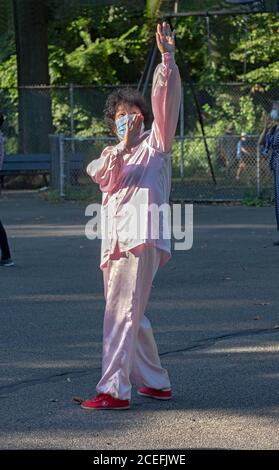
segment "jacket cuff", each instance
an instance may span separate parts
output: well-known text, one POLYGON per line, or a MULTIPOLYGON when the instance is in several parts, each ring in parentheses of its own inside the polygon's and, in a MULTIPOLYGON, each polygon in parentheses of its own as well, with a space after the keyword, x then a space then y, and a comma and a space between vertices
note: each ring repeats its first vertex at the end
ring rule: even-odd
POLYGON ((174 52, 166 52, 162 54, 162 63, 165 65, 174 65, 175 63, 175 59, 174 52))

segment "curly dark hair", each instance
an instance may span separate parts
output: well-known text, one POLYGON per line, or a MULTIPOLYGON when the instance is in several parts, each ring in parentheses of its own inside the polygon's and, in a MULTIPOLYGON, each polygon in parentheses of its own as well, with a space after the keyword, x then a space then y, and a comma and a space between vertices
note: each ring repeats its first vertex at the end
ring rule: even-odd
POLYGON ((114 133, 115 120, 115 115, 117 107, 120 103, 126 103, 130 105, 136 105, 141 111, 144 118, 144 122, 145 126, 148 126, 150 117, 150 112, 148 104, 144 97, 140 93, 140 92, 134 89, 126 87, 127 88, 122 88, 116 89, 111 92, 107 98, 104 110, 104 116, 105 122, 109 129, 114 133))

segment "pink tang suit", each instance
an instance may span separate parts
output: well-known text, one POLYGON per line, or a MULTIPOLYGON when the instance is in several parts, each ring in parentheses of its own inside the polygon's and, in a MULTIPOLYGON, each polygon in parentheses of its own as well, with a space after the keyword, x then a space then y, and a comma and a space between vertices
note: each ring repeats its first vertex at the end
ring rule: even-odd
POLYGON ((181 95, 181 83, 179 71, 173 53, 165 52, 162 56, 162 61, 154 70, 151 99, 154 118, 151 130, 142 133, 139 138, 139 143, 128 152, 123 143, 106 147, 99 158, 92 161, 87 167, 87 173, 102 191, 102 238, 100 267, 103 271, 104 289, 106 304, 104 317, 103 342, 102 376, 96 387, 97 393, 106 393, 123 400, 131 398, 131 384, 135 383, 157 389, 170 389, 171 385, 167 370, 162 368, 151 324, 145 313, 153 280, 159 266, 163 266, 171 257, 169 222, 164 225, 164 214, 168 211, 168 207, 171 184, 171 148, 177 125, 181 95), (151 207, 163 207, 166 212, 159 211, 159 215, 150 211, 151 207))

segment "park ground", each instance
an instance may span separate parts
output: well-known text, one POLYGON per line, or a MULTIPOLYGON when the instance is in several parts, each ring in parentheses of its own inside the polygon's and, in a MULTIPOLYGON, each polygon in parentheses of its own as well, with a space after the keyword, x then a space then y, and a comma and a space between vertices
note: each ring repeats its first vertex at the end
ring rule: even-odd
POLYGON ((278 407, 279 389, 278 354, 279 348, 279 291, 278 287, 279 247, 273 246, 272 241, 276 237, 274 207, 248 207, 237 205, 194 205, 194 245, 189 251, 173 251, 173 258, 156 275, 146 315, 151 319, 163 366, 169 370, 174 395, 172 400, 163 402, 137 396, 133 386, 131 409, 123 411, 89 411, 81 409, 73 400, 74 396, 92 397, 101 372, 102 326, 104 307, 102 276, 99 266, 100 240, 88 240, 84 235, 86 202, 59 202, 51 205, 35 191, 5 191, 0 200, 1 218, 7 229, 16 266, 0 270, 1 357, 0 392, 0 449, 279 449, 278 407))

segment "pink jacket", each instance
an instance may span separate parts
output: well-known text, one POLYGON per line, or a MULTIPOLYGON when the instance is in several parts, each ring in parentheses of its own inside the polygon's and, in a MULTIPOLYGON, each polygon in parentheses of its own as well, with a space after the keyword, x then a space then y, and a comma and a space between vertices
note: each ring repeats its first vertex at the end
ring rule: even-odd
POLYGON ((92 161, 87 167, 87 172, 94 182, 98 184, 102 192, 101 230, 102 234, 101 259, 100 268, 103 269, 114 251, 117 241, 120 252, 125 252, 136 247, 142 247, 147 245, 156 246, 161 250, 161 265, 165 264, 171 256, 170 232, 168 207, 171 184, 171 157, 170 153, 178 119, 181 95, 181 83, 179 71, 175 62, 174 53, 162 53, 162 61, 154 70, 151 99, 154 118, 151 129, 140 136, 139 144, 128 152, 122 142, 114 146, 106 147, 99 158, 92 161), (154 213, 150 211, 152 204, 165 209, 154 213))

